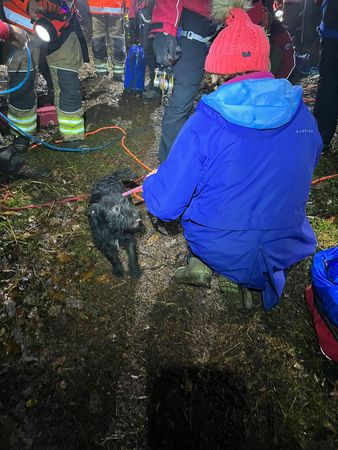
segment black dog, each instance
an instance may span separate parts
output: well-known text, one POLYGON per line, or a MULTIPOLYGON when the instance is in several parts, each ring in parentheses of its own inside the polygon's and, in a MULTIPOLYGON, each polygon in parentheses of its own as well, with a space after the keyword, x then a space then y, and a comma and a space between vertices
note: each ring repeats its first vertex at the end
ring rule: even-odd
POLYGON ((136 178, 130 169, 121 169, 101 179, 93 185, 87 213, 92 234, 93 240, 96 246, 107 258, 111 262, 113 274, 119 277, 124 276, 124 270, 118 255, 118 251, 121 245, 127 250, 129 270, 132 277, 140 277, 141 271, 138 262, 136 247, 136 231, 138 230, 141 219, 138 209, 132 203, 128 198, 121 195, 125 190, 121 180, 136 178))

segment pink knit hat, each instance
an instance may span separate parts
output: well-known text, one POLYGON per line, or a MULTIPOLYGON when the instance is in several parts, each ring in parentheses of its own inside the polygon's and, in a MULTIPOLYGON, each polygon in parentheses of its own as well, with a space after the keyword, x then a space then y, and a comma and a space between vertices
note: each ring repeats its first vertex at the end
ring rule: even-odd
POLYGON ((236 7, 230 10, 226 19, 226 27, 220 32, 211 46, 205 62, 205 70, 210 73, 226 75, 255 71, 265 71, 270 69, 270 62, 269 58, 270 48, 269 41, 263 28, 253 23, 246 12, 241 8, 236 7))

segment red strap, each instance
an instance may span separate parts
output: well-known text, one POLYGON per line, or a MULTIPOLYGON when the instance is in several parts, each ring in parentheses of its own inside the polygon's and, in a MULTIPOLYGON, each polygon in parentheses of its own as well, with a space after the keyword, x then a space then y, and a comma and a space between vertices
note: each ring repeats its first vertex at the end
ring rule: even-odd
POLYGON ((0 20, 0 40, 5 41, 9 38, 10 32, 9 26, 4 22, 0 20))

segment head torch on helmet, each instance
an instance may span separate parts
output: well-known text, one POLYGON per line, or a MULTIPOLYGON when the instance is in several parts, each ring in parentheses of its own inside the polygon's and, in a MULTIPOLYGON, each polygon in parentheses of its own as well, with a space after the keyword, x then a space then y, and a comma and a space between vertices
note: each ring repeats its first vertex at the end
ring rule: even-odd
POLYGON ((57 31, 51 22, 46 19, 42 18, 40 19, 34 23, 34 31, 36 34, 43 42, 48 43, 55 39, 57 36, 57 31))
POLYGON ((29 0, 3 0, 3 7, 6 18, 9 22, 22 28, 28 31, 33 32, 44 42, 48 43, 52 41, 60 35, 63 29, 68 27, 71 21, 74 10, 74 8, 69 8, 67 4, 64 0, 40 0, 38 4, 39 8, 34 11, 34 15, 30 15, 29 4, 29 0))

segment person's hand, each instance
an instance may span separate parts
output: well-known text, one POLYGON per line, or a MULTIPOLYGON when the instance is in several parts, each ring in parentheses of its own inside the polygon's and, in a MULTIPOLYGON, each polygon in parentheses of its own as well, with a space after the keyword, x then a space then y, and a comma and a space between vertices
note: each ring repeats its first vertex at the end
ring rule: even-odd
POLYGON ((178 44, 176 37, 166 33, 160 32, 156 32, 154 41, 153 46, 154 51, 157 63, 162 66, 167 67, 174 65, 181 56, 181 49, 178 44))
POLYGON ((21 49, 23 48, 28 40, 28 35, 25 30, 13 25, 8 25, 9 27, 9 37, 8 41, 15 47, 21 49))
POLYGON ((156 174, 158 169, 155 169, 152 171, 148 174, 147 174, 145 178, 147 178, 155 174, 156 174))
POLYGON ((44 14, 47 10, 46 6, 42 1, 38 0, 30 0, 28 8, 29 15, 32 20, 38 20, 39 16, 39 14, 44 14))

